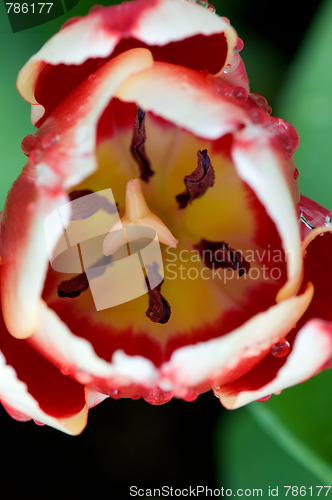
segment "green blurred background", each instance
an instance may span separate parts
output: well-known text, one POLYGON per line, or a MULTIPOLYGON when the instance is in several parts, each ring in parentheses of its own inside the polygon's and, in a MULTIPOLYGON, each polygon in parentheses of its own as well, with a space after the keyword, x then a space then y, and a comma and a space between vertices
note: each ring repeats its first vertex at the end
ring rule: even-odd
MULTIPOLYGON (((175 400, 162 407, 151 406, 143 401, 108 400, 90 412, 88 427, 81 436, 73 438, 46 427, 41 428, 32 423, 20 424, 12 420, 1 410, 2 451, 6 464, 2 469, 2 491, 9 487, 12 495, 41 492, 40 479, 46 484, 45 498, 52 492, 61 498, 73 493, 80 495, 90 491, 111 498, 129 498, 129 485, 136 484, 142 487, 159 487, 164 484, 176 487, 201 484, 211 487, 248 488, 262 488, 267 499, 269 487, 279 486, 278 497, 285 498, 284 485, 312 486, 332 484, 332 419, 331 374, 327 371, 310 381, 271 398, 266 404, 255 403, 246 408, 231 412, 224 411, 212 394, 202 395, 194 404, 175 400)), ((331 193, 332 75, 332 0, 308 3, 285 1, 271 3, 261 0, 221 0, 214 2, 218 14, 228 17, 245 43, 242 55, 246 65, 252 91, 265 95, 273 109, 273 113, 293 123, 299 131, 300 146, 296 156, 301 191, 331 209, 331 193)), ((30 29, 13 33, 6 14, 4 3, 0 3, 0 45, 2 66, 0 83, 1 115, 0 151, 1 161, 0 208, 4 203, 6 193, 26 161, 20 147, 22 138, 35 130, 30 121, 30 105, 22 100, 15 87, 17 73, 30 56, 70 17, 87 13, 94 2, 81 0, 70 12, 52 21, 30 29)), ((111 5, 111 1, 104 0, 98 4, 111 5)), ((313 488, 313 498, 319 492, 313 488)))

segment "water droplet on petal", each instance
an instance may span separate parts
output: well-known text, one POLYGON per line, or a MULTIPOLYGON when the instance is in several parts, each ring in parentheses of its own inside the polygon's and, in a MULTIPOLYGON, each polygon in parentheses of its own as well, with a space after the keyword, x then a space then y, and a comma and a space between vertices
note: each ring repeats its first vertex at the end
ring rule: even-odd
POLYGON ((183 400, 187 402, 191 402, 196 400, 198 398, 199 394, 198 392, 192 389, 188 389, 188 391, 182 397, 183 400))
POLYGON ((284 339, 274 344, 271 348, 271 354, 278 358, 282 358, 288 355, 288 354, 290 350, 290 346, 289 342, 285 339, 284 339))
POLYGON ((64 375, 69 375, 70 371, 70 368, 68 366, 64 366, 60 368, 61 373, 64 375))
POLYGON ((243 87, 239 86, 233 89, 232 94, 235 98, 241 100, 245 100, 248 98, 248 94, 247 92, 243 87))
POLYGON ((34 419, 33 418, 34 423, 39 426, 44 426, 45 424, 41 422, 34 419))
POLYGON ((295 167, 293 175, 295 180, 297 180, 299 176, 299 170, 296 168, 295 167))
POLYGON ((95 81, 97 79, 97 75, 94 73, 93 73, 88 76, 88 80, 91 82, 95 81))
POLYGON ((268 395, 264 397, 257 399, 256 402, 264 402, 268 401, 271 397, 271 393, 270 395, 268 395))
POLYGON ((164 404, 171 400, 173 397, 173 393, 171 392, 165 392, 160 389, 160 388, 156 387, 143 396, 143 399, 147 402, 151 404, 158 405, 164 404))
POLYGON ((230 22, 229 18, 225 17, 226 16, 221 16, 221 19, 228 24, 230 24, 230 22))
POLYGON ((36 143, 37 139, 36 135, 32 134, 30 134, 23 138, 23 139, 21 143, 21 148, 23 153, 24 153, 28 158, 32 149, 36 143))
POLYGON ((120 390, 114 389, 110 390, 109 389, 108 394, 109 396, 114 399, 120 399, 122 394, 120 390))
POLYGON ((49 148, 57 142, 59 141, 60 137, 58 134, 53 133, 49 132, 51 133, 46 133, 41 139, 41 145, 43 149, 47 149, 49 148))
POLYGON ((239 37, 238 38, 236 44, 234 48, 234 49, 235 52, 239 52, 243 49, 244 45, 244 44, 243 40, 239 37))

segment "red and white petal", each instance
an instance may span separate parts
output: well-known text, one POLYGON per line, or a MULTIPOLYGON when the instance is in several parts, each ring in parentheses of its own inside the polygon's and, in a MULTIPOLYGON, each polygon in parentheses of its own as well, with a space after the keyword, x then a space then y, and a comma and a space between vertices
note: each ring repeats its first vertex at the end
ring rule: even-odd
POLYGON ((246 111, 237 103, 224 98, 205 75, 193 70, 166 63, 156 62, 152 67, 135 75, 117 89, 115 96, 126 102, 135 102, 145 111, 150 111, 173 123, 179 127, 183 127, 199 137, 210 139, 216 139, 228 133, 234 132, 240 125, 249 121, 246 111))
POLYGON ((313 230, 308 234, 303 243, 304 265, 304 282, 311 282, 314 287, 314 298, 309 308, 302 321, 304 322, 310 320, 311 318, 322 319, 332 322, 332 296, 331 292, 332 270, 331 262, 332 244, 332 226, 323 226, 313 230))
POLYGON ((74 377, 81 383, 88 386, 94 387, 98 384, 104 388, 117 389, 133 385, 141 385, 147 387, 153 387, 157 382, 158 372, 153 363, 142 356, 129 356, 119 349, 113 353, 112 360, 106 361, 97 355, 90 342, 73 334, 65 323, 60 319, 58 315, 43 302, 41 302, 41 308, 40 323, 34 335, 29 338, 29 342, 44 356, 57 366, 60 370, 74 377))
MULTIPOLYGON (((16 337, 27 337, 32 333, 38 323, 39 303, 49 259, 44 231, 44 219, 52 210, 68 201, 65 192, 97 169, 97 161, 95 157, 97 126, 98 120, 117 87, 132 74, 153 64, 151 55, 147 49, 134 49, 119 56, 103 66, 96 72, 94 78, 86 81, 71 94, 54 112, 45 122, 38 132, 27 164, 8 195, 2 221, 2 255, 3 259, 1 296, 3 307, 3 314, 8 330, 16 337)), ((54 244, 59 236, 54 229, 54 244)))
POLYGON ((234 87, 239 87, 244 88, 249 93, 249 83, 244 63, 239 53, 235 51, 228 63, 221 71, 221 72, 216 76, 234 87))
POLYGON ((104 401, 104 400, 108 398, 108 395, 100 393, 100 392, 90 389, 86 388, 85 390, 87 405, 89 409, 94 407, 104 401))
MULTIPOLYGON (((20 72, 17 84, 22 96, 33 105, 38 103, 38 86, 47 73, 56 73, 56 65, 77 65, 74 80, 80 81, 89 74, 84 75, 84 69, 78 67, 90 59, 105 59, 111 56, 113 52, 118 50, 117 45, 123 40, 123 46, 120 51, 139 46, 152 47, 158 59, 185 65, 194 64, 196 69, 205 69, 216 74, 230 60, 237 38, 235 31, 225 20, 196 4, 185 0, 139 0, 109 7, 94 7, 86 17, 72 19, 32 57, 20 72), (179 48, 175 42, 180 42, 179 48)), ((65 84, 70 87, 70 81, 65 84)))
POLYGON ((68 377, 62 375, 60 371, 35 351, 26 341, 14 339, 6 330, 1 320, 0 357, 0 401, 11 416, 22 421, 33 419, 39 422, 49 425, 69 434, 79 434, 86 425, 87 417, 87 408, 85 397, 84 387, 68 377))
POLYGON ((297 213, 295 208, 296 182, 292 177, 290 165, 281 154, 277 154, 271 143, 273 136, 267 131, 258 126, 251 125, 236 134, 232 154, 234 163, 239 176, 252 188, 276 226, 282 240, 283 246, 287 259, 288 280, 278 294, 277 300, 282 300, 289 297, 297 292, 301 284, 303 269, 302 255, 297 213))
POLYGON ((272 345, 282 339, 295 325, 309 305, 312 298, 313 290, 309 285, 304 294, 287 299, 271 307, 267 311, 257 314, 240 327, 225 335, 220 338, 181 348, 173 353, 170 360, 161 367, 163 385, 172 387, 180 398, 182 393, 187 388, 204 387, 206 391, 207 388, 226 383, 239 377, 251 370, 269 351, 272 345))
POLYGON ((288 356, 284 364, 280 368, 277 363, 277 368, 275 372, 268 383, 263 383, 266 378, 267 367, 267 363, 258 364, 254 369, 245 376, 236 380, 232 383, 223 385, 218 388, 214 389, 214 393, 218 396, 221 402, 226 408, 231 409, 238 408, 251 402, 260 399, 289 387, 303 382, 320 372, 330 360, 332 356, 332 328, 331 323, 315 319, 308 322, 297 334, 292 351, 288 356))

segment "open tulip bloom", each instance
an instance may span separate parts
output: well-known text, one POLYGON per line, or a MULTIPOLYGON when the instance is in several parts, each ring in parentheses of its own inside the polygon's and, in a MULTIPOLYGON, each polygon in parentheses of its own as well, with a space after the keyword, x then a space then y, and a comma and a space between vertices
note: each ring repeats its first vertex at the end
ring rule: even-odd
POLYGON ((298 144, 297 133, 289 123, 274 117, 264 97, 251 93, 240 51, 243 44, 227 19, 217 16, 209 4, 185 0, 138 0, 111 7, 94 7, 86 17, 72 19, 31 58, 19 73, 17 86, 23 98, 32 104, 32 121, 38 130, 21 142, 28 161, 7 196, 1 223, 1 268, 0 399, 7 412, 19 421, 33 419, 74 435, 80 433, 86 424, 88 409, 107 398, 141 398, 152 404, 162 404, 174 397, 192 401, 211 388, 226 408, 237 408, 304 381, 329 366, 332 354, 331 267, 332 234, 331 213, 299 193, 293 154, 298 144))

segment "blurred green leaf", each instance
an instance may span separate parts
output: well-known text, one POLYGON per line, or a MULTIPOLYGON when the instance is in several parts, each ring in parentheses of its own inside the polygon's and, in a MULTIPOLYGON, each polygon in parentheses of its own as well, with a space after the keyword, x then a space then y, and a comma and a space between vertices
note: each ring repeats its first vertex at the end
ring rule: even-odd
POLYGON ((332 484, 332 401, 331 395, 332 371, 326 371, 304 383, 284 391, 281 396, 274 396, 265 404, 252 404, 250 408, 257 421, 283 448, 304 466, 327 484, 332 484))
POLYGON ((311 27, 307 34, 301 49, 292 67, 279 101, 278 114, 290 122, 297 128, 300 138, 300 145, 295 157, 300 173, 299 183, 302 193, 331 208, 332 160, 331 138, 332 132, 332 66, 331 62, 332 44, 332 0, 327 0, 322 5, 311 27))
MULTIPOLYGON (((231 488, 234 494, 237 489, 262 489, 261 497, 266 498, 276 496, 283 498, 286 491, 283 486, 303 486, 307 488, 322 484, 321 479, 309 472, 281 447, 273 437, 273 439, 248 408, 244 408, 230 413, 222 418, 217 429, 215 445, 216 457, 216 472, 218 487, 231 488), (278 495, 269 494, 269 489, 275 493, 278 486, 278 495)), ((265 405, 260 402, 256 405, 265 405)))
POLYGON ((332 408, 332 399, 330 395, 332 380, 332 371, 326 371, 301 385, 287 389, 279 396, 274 396, 266 403, 253 403, 247 407, 228 414, 225 420, 221 420, 217 430, 216 449, 217 476, 219 483, 232 488, 263 488, 267 491, 268 486, 281 485, 297 485, 299 486, 332 485, 332 428, 331 424, 332 408))

